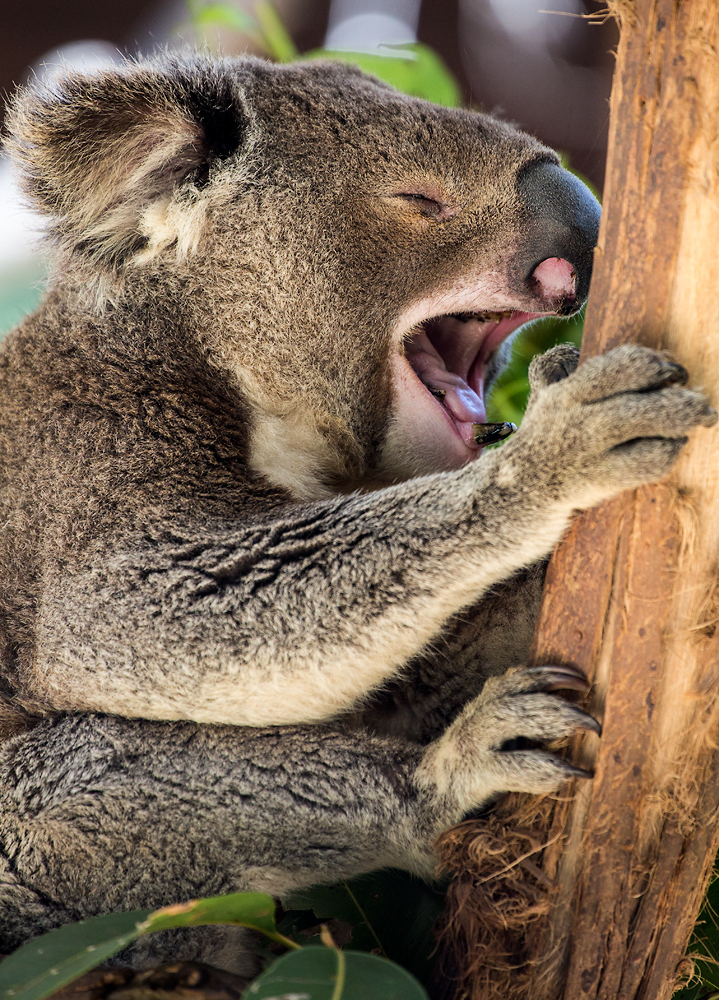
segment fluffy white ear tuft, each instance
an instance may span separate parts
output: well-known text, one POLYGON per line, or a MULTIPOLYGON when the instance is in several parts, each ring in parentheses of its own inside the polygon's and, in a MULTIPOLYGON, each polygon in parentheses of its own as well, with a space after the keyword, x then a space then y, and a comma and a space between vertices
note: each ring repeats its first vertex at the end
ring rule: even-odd
POLYGON ((45 86, 39 83, 18 93, 9 113, 7 146, 20 170, 25 192, 35 206, 51 218, 50 234, 71 254, 91 259, 94 266, 115 271, 131 259, 146 260, 153 250, 172 241, 189 250, 196 243, 203 212, 197 207, 198 195, 216 163, 236 153, 243 145, 248 123, 243 103, 233 84, 233 76, 219 65, 199 58, 189 61, 167 59, 151 68, 140 63, 91 75, 68 73, 45 86), (181 189, 191 220, 180 219, 171 201, 181 189))

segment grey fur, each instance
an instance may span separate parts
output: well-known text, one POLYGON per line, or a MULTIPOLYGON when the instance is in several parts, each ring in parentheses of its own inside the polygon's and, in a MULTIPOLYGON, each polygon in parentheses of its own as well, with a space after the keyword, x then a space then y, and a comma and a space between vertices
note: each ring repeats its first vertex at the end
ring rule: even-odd
MULTIPOLYGON (((52 288, 40 309, 7 340, 0 355, 0 565, 0 662, 7 731, 44 720, 8 741, 1 754, 0 951, 64 921, 116 908, 152 907, 199 895, 248 888, 275 892, 392 865, 431 875, 434 837, 505 790, 552 791, 574 771, 543 749, 519 749, 522 737, 542 743, 594 723, 553 691, 578 683, 573 675, 547 669, 506 671, 526 657, 546 558, 575 511, 667 474, 689 429, 717 419, 703 395, 681 387, 682 370, 657 352, 626 347, 577 368, 576 352, 563 346, 534 362, 528 416, 512 440, 469 463, 427 430, 411 407, 435 406, 416 378, 405 391, 405 344, 431 316, 496 311, 569 312, 586 296, 598 215, 594 201, 539 142, 487 116, 432 107, 335 64, 271 67, 259 61, 164 58, 20 93, 10 117, 11 146, 34 202, 49 215, 59 258, 52 288), (537 263, 556 257, 573 261, 577 293, 553 291, 532 277, 537 263)), ((249 960, 220 930, 135 953, 139 965, 172 950, 246 972, 249 960)), ((487 380, 497 371, 504 348, 488 361, 487 380)))

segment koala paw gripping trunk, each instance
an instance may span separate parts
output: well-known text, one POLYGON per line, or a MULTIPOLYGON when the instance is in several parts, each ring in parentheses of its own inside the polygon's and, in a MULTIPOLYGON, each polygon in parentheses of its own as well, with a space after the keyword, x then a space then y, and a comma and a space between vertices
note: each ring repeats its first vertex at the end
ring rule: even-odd
MULTIPOLYGON (((583 680, 565 668, 525 668, 543 560, 561 536, 573 512, 667 473, 689 432, 716 419, 704 396, 678 384, 676 366, 659 353, 629 347, 577 367, 576 351, 563 345, 533 364, 527 417, 500 449, 483 449, 514 429, 486 421, 485 397, 515 331, 533 317, 577 310, 587 296, 599 209, 589 192, 539 142, 486 115, 432 107, 336 63, 275 66, 254 60, 197 56, 157 58, 21 91, 9 116, 10 146, 57 249, 56 277, 42 306, 2 344, 0 369, 0 673, 3 708, 37 724, 0 747, 0 952, 58 924, 118 908, 149 908, 228 890, 287 891, 389 865, 431 875, 437 834, 506 790, 551 791, 576 772, 544 745, 596 722, 557 692, 583 689, 583 680), (350 711, 362 722, 353 730, 340 720, 350 711)), ((248 957, 218 931, 198 932, 125 957, 139 966, 164 957, 213 961, 246 971, 248 957)))

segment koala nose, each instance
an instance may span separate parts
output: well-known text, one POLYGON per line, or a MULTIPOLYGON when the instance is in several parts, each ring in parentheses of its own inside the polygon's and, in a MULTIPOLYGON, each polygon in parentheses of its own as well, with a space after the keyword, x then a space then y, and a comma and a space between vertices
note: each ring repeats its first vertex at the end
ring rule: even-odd
POLYGON ((519 191, 526 207, 526 237, 518 264, 525 287, 546 311, 556 311, 566 315, 575 311, 586 300, 591 277, 594 247, 597 241, 600 216, 599 203, 584 183, 568 171, 556 164, 548 162, 537 162, 526 167, 519 179, 519 191))

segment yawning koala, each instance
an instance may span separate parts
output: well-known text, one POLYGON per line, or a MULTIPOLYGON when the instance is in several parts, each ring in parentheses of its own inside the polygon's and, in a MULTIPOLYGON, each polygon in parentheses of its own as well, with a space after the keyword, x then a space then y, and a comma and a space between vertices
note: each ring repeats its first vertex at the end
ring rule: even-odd
MULTIPOLYGON (((484 450, 512 427, 488 424, 484 400, 515 330, 536 316, 576 312, 587 295, 599 213, 595 199, 541 143, 492 117, 412 100, 348 67, 327 63, 292 65, 191 56, 159 58, 88 76, 71 74, 19 94, 10 113, 9 144, 35 207, 46 213, 57 265, 42 307, 7 339, 0 354, 0 687, 9 728, 20 729, 0 751, 0 952, 58 924, 106 911, 155 906, 242 888, 276 893, 389 865, 431 875, 436 835, 504 791, 551 792, 578 770, 541 745, 597 723, 554 691, 585 688, 584 679, 569 667, 522 667, 533 625, 543 560, 564 533, 572 513, 668 473, 691 428, 716 420, 704 396, 684 387, 685 370, 657 352, 630 346, 578 366, 575 349, 561 346, 532 364, 530 404, 522 427, 497 449, 484 450)), ((229 928, 213 928, 169 940, 154 936, 130 957, 138 966, 166 954, 247 969, 229 928)))

